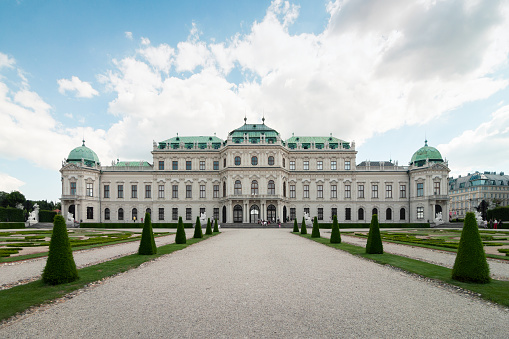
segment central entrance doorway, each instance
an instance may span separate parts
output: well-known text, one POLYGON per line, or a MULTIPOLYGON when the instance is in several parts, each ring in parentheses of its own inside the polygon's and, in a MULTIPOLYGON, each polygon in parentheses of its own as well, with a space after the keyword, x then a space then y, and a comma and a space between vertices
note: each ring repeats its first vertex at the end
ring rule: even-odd
POLYGON ((260 219, 260 210, 258 206, 256 205, 252 205, 250 209, 250 223, 258 223, 260 219))
POLYGON ((243 221, 242 214, 242 208, 240 205, 236 205, 234 206, 233 215, 233 222, 236 223, 242 223, 243 221))
POLYGON ((267 218, 270 222, 274 223, 277 221, 276 218, 276 208, 273 204, 267 206, 267 218))

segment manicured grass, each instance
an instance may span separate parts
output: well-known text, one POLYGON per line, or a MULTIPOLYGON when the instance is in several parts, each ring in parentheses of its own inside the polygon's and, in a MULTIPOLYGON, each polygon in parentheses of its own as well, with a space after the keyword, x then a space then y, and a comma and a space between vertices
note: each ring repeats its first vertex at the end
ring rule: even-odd
POLYGON ((449 284, 454 285, 479 294, 483 298, 505 306, 509 307, 509 281, 492 280, 489 284, 482 284, 464 283, 456 281, 451 278, 452 273, 451 269, 413 259, 387 253, 381 254, 366 254, 364 247, 344 243, 331 245, 328 238, 312 238, 308 235, 296 234, 309 239, 337 249, 345 251, 354 255, 372 260, 383 265, 390 265, 404 270, 413 273, 433 279, 439 280, 449 284))
POLYGON ((39 305, 61 297, 69 293, 84 287, 89 284, 107 277, 124 272, 137 267, 143 263, 159 257, 185 248, 191 245, 221 233, 217 233, 213 235, 207 235, 202 238, 196 239, 188 239, 186 244, 176 244, 174 243, 158 247, 158 253, 154 255, 142 255, 134 254, 84 268, 78 270, 79 276, 79 280, 65 284, 53 286, 44 284, 41 280, 0 291, 0 320, 4 320, 14 316, 17 312, 22 312, 31 307, 39 305))

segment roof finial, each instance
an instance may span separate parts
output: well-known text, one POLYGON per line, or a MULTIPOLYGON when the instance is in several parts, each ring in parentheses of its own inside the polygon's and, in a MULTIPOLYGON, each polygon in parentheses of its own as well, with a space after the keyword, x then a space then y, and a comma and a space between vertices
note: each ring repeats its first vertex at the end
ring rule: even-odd
POLYGON ((265 119, 263 115, 262 120, 262 124, 264 124, 265 119))
POLYGON ((82 141, 82 146, 85 146, 85 142, 84 137, 82 141))
POLYGON ((425 139, 425 146, 428 146, 427 141, 427 139, 425 139))
POLYGON ((247 116, 245 113, 245 116, 244 121, 246 125, 247 123, 247 116))

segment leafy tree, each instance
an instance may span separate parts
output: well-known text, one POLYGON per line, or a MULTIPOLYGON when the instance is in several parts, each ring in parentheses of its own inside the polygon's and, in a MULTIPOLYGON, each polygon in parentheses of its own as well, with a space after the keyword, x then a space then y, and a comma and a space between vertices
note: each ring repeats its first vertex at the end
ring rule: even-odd
POLYGON ((11 207, 16 208, 18 204, 20 204, 24 205, 26 199, 24 195, 18 191, 14 191, 10 193, 9 193, 6 198, 7 202, 7 205, 11 207))
POLYGON ((376 214, 374 214, 371 221, 370 226, 366 248, 366 253, 371 254, 383 254, 383 246, 380 233, 378 218, 376 214))
POLYGON ((152 255, 157 253, 157 249, 152 228, 151 217, 150 213, 145 213, 144 225, 138 253, 140 255, 152 255))
POLYGON ((302 220, 301 229, 301 234, 307 234, 307 230, 305 220, 303 216, 302 220))
POLYGON ((218 233, 219 233, 219 231, 217 219, 215 219, 214 224, 214 228, 213 232, 218 233))
POLYGON ((487 220, 487 212, 489 207, 489 203, 484 200, 483 199, 477 208, 476 208, 479 213, 481 213, 483 220, 487 220))
POLYGON ((205 234, 208 235, 209 235, 213 234, 211 224, 210 218, 208 218, 207 223, 206 231, 205 234))
POLYGON ((8 193, 3 191, 0 191, 0 207, 7 207, 8 205, 7 199, 8 193))
POLYGON ((60 215, 56 215, 54 219, 54 225, 49 248, 48 258, 42 276, 43 281, 48 284, 54 285, 66 283, 74 281, 78 279, 78 274, 70 243, 64 218, 60 215))
POLYGON ((341 237, 340 232, 339 225, 337 221, 337 217, 338 216, 334 215, 333 220, 333 222, 331 234, 330 243, 341 243, 341 237))
POLYGON ((294 223, 293 232, 295 233, 299 232, 298 224, 296 220, 297 219, 294 219, 294 223))
POLYGON ((312 231, 311 238, 320 238, 320 234, 319 225, 317 219, 317 218, 315 215, 313 222, 313 227, 312 231))
POLYGON ((455 261, 452 272, 452 278, 457 281, 486 284, 491 281, 489 267, 487 262, 481 238, 478 229, 477 223, 473 212, 467 212, 465 217, 464 224, 455 261))
POLYGON ((195 227, 194 238, 203 238, 202 228, 201 225, 199 217, 197 215, 195 227))
POLYGON ((175 243, 178 244, 185 244, 187 240, 186 237, 183 221, 181 216, 179 216, 178 224, 175 239, 175 243))

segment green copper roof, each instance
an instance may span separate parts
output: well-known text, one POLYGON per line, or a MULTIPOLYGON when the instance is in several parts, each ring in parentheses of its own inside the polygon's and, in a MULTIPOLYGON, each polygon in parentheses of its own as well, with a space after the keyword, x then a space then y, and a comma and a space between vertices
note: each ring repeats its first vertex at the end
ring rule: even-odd
POLYGON ((146 161, 120 161, 115 164, 114 165, 114 166, 119 167, 140 167, 138 166, 146 167, 150 167, 151 165, 146 161))
POLYGON ((223 142, 223 140, 215 136, 193 136, 181 137, 177 135, 177 136, 166 140, 159 143, 159 149, 167 148, 167 144, 169 147, 168 148, 176 149, 180 148, 180 144, 183 143, 186 149, 190 149, 194 148, 196 144, 199 149, 207 149, 207 144, 210 143, 212 144, 212 147, 216 149, 220 147, 223 142))
POLYGON ((247 120, 245 117, 245 124, 242 126, 230 132, 228 136, 231 136, 234 143, 241 143, 244 141, 244 137, 247 136, 250 143, 259 143, 261 140, 262 134, 267 142, 276 142, 279 133, 275 130, 269 127, 264 123, 265 119, 262 119, 262 124, 247 124, 247 120))
POLYGON ((99 158, 95 152, 89 148, 85 146, 85 142, 83 139, 83 143, 81 147, 77 147, 70 152, 68 157, 67 158, 67 162, 72 163, 81 163, 82 161, 83 160, 87 166, 91 166, 94 164, 100 164, 99 158))
POLYGON ((410 165, 414 164, 416 166, 422 166, 427 160, 431 162, 443 162, 443 159, 440 153, 436 148, 428 146, 427 141, 426 139, 424 146, 414 153, 411 159, 410 164, 410 165))
POLYGON ((286 145, 287 144, 289 148, 295 148, 298 142, 305 148, 311 147, 314 142, 316 148, 323 148, 327 142, 329 144, 329 148, 336 148, 341 144, 343 148, 348 149, 350 148, 350 144, 347 142, 338 138, 331 136, 327 137, 301 136, 293 136, 286 140, 286 145))

